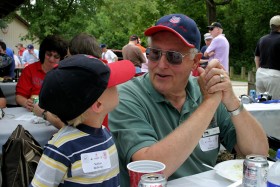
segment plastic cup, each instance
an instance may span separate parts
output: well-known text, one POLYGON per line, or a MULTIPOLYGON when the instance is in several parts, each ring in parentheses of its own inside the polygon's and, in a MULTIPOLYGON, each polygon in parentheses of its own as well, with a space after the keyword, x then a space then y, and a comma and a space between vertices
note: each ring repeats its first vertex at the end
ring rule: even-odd
POLYGON ((152 173, 156 173, 163 174, 163 172, 166 166, 162 163, 157 161, 147 160, 141 160, 139 161, 135 161, 128 164, 127 167, 129 172, 130 180, 130 187, 138 187, 138 182, 139 184, 142 175, 152 173))

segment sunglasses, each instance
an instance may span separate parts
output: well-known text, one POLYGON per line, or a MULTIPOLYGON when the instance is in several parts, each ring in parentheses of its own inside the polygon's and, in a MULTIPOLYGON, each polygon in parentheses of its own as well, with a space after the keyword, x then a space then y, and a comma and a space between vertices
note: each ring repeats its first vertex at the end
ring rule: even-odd
POLYGON ((213 31, 215 28, 216 27, 213 27, 209 28, 209 31, 213 31))
POLYGON ((153 61, 157 61, 161 59, 163 53, 166 57, 169 63, 169 64, 174 65, 178 65, 182 63, 183 59, 186 55, 190 54, 191 53, 187 53, 183 55, 182 53, 174 51, 166 51, 154 48, 149 48, 151 47, 147 48, 147 51, 149 51, 148 58, 149 60, 153 61))
POLYGON ((60 55, 58 54, 53 55, 51 52, 46 51, 45 54, 45 55, 49 57, 49 58, 53 56, 55 59, 60 59, 60 55))

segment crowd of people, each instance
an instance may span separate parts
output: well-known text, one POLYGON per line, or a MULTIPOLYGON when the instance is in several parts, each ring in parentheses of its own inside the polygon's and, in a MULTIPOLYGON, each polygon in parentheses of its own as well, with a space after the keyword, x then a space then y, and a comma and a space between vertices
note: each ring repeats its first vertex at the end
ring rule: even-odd
MULTIPOLYGON (((250 154, 268 155, 268 144, 266 134, 257 120, 246 111, 239 99, 234 93, 229 75, 229 43, 224 35, 221 23, 215 22, 208 26, 209 33, 204 34, 205 47, 200 48, 201 40, 201 34, 194 20, 184 14, 171 14, 162 17, 152 26, 143 33, 150 39, 147 48, 141 46, 141 39, 136 35, 131 35, 127 44, 122 48, 123 60, 119 61, 117 56, 103 44, 99 44, 95 37, 85 33, 78 34, 69 42, 56 35, 47 36, 41 43, 37 53, 33 45, 28 45, 26 50, 22 45, 17 45, 22 61, 29 64, 23 70, 16 87, 16 103, 49 122, 60 130, 52 138, 45 147, 34 177, 30 186, 56 186, 61 185, 82 186, 86 184, 92 184, 106 186, 129 186, 129 174, 126 166, 129 162, 140 160, 156 160, 165 164, 166 168, 163 172, 166 178, 170 180, 203 172, 209 170, 202 163, 214 166, 216 162, 221 144, 230 152, 243 156, 250 154), (100 163, 100 167, 90 167, 87 159, 100 163), (142 74, 142 64, 147 64, 148 73, 142 74), (33 103, 33 96, 39 96, 39 103, 33 103), (109 116, 108 128, 102 126, 109 116), (195 70, 198 77, 191 76, 195 70), (102 157, 102 162, 96 158, 102 157)), ((274 67, 264 65, 264 56, 272 56, 267 54, 263 56, 262 52, 265 39, 261 39, 256 50, 256 65, 263 69, 274 67)), ((280 20, 279 16, 271 20, 272 35, 277 39, 279 45, 280 20)), ((0 88, 0 107, 6 107, 6 102, 0 88)), ((5 47, 0 44, 3 49, 0 53, 5 52, 5 47)))

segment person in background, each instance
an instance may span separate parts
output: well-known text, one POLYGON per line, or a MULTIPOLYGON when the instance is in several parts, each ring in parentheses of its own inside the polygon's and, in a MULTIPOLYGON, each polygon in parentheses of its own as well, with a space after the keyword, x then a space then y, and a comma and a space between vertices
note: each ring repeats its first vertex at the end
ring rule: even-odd
POLYGON ((14 79, 14 74, 15 64, 13 56, 12 57, 7 54, 7 48, 5 42, 0 41, 0 59, 1 57, 0 64, 0 77, 3 77, 4 79, 5 80, 12 81, 13 77, 14 79))
MULTIPOLYGON (((201 48, 200 52, 203 54, 205 53, 203 52, 205 52, 207 48, 210 44, 213 38, 210 33, 206 33, 205 35, 204 33, 204 39, 205 45, 201 48)), ((201 57, 199 65, 198 67, 206 68, 206 67, 208 63, 209 58, 204 56, 205 55, 202 55, 202 59, 201 57)), ((199 76, 199 74, 197 68, 193 70, 192 73, 193 76, 199 76)))
POLYGON ((203 55, 200 61, 200 67, 205 68, 206 68, 209 58, 204 56, 204 53, 209 45, 210 45, 213 38, 210 33, 205 33, 204 36, 204 40, 205 44, 201 49, 200 51, 203 55))
POLYGON ((146 52, 146 48, 141 45, 141 40, 139 36, 138 39, 136 46, 139 47, 139 48, 142 52, 143 53, 145 54, 146 52))
POLYGON ((101 44, 100 47, 102 50, 102 59, 108 60, 106 61, 109 63, 118 61, 118 57, 117 56, 112 50, 108 50, 106 44, 101 44))
POLYGON ((48 143, 45 147, 43 154, 40 160, 33 179, 31 183, 32 187, 51 186, 93 186, 116 187, 120 186, 118 153, 114 141, 109 130, 103 127, 101 123, 108 112, 112 111, 118 104, 118 92, 116 86, 132 78, 135 73, 134 65, 128 61, 120 61, 106 65, 100 60, 92 56, 82 54, 71 56, 60 62, 59 66, 48 73, 45 78, 39 98, 39 105, 60 118, 66 124, 48 143))
POLYGON ((68 52, 68 56, 79 54, 85 54, 93 56, 97 58, 101 59, 101 56, 102 52, 97 41, 95 37, 86 33, 80 33, 73 37, 69 43, 68 52))
MULTIPOLYGON (((79 54, 84 54, 91 55, 99 59, 105 63, 105 64, 109 64, 108 63, 106 59, 102 59, 101 56, 102 52, 100 47, 95 37, 86 33, 81 33, 79 34, 78 34, 72 38, 69 44, 68 52, 68 56, 79 54)), ((108 128, 108 115, 106 115, 102 124, 106 127, 108 128)))
POLYGON ((205 58, 209 58, 209 62, 210 61, 213 59, 217 59, 220 61, 227 73, 229 73, 229 48, 230 48, 228 40, 226 38, 223 33, 223 29, 222 25, 218 22, 214 22, 209 26, 206 27, 209 29, 209 32, 213 38, 210 45, 209 45, 204 53, 205 58))
POLYGON ((260 38, 257 44, 255 51, 255 62, 257 70, 256 75, 256 89, 257 93, 261 93, 268 92, 272 95, 273 100, 280 100, 280 65, 279 61, 280 47, 280 14, 272 17, 269 24, 271 30, 270 34, 264 36, 260 38))
POLYGON ((39 60, 39 52, 36 48, 35 50, 34 47, 32 44, 28 44, 30 45, 27 45, 27 50, 24 51, 22 57, 22 64, 26 66, 35 62, 38 62, 39 60))
POLYGON ((15 64, 15 67, 20 67, 21 66, 21 62, 19 56, 17 56, 14 52, 13 50, 13 56, 15 64))
POLYGON ((22 43, 18 43, 15 47, 17 47, 18 51, 18 56, 20 59, 21 57, 22 59, 23 53, 26 49, 23 45, 22 43))
MULTIPOLYGON (((15 74, 14 71, 15 67, 15 63, 12 63, 12 67, 11 65, 9 72, 9 76, 10 78, 8 79, 12 78, 10 79, 14 78, 15 74)), ((14 57, 13 50, 12 49, 6 46, 6 47, 5 53, 14 60, 13 55, 14 57)), ((6 44, 3 39, 1 38, 0 37, 0 42, 1 42, 5 43, 5 46, 6 44)))
POLYGON ((124 59, 129 60, 134 64, 136 72, 136 74, 141 73, 141 68, 142 64, 146 62, 146 59, 142 52, 136 45, 138 42, 138 36, 136 35, 131 35, 129 39, 129 43, 125 45, 122 49, 123 60, 124 59))
POLYGON ((42 117, 46 120, 50 121, 52 124, 58 128, 60 128, 62 124, 59 119, 54 118, 50 117, 52 115, 47 111, 39 107, 38 108, 38 104, 34 104, 32 97, 34 96, 38 96, 40 92, 43 81, 47 73, 55 67, 56 67, 59 61, 63 59, 67 55, 68 42, 59 36, 55 35, 48 35, 42 42, 40 46, 40 51, 39 55, 40 61, 31 64, 24 68, 16 86, 16 100, 17 104, 25 108, 30 111, 33 111, 35 115, 42 117))
POLYGON ((109 126, 119 152, 121 175, 121 186, 129 186, 129 175, 126 167, 129 162, 140 160, 152 160, 159 161, 165 164, 166 168, 162 174, 170 180, 210 170, 201 164, 203 163, 214 166, 216 163, 221 143, 231 153, 236 152, 241 155, 255 154, 268 155, 268 144, 266 135, 261 126, 243 106, 238 97, 235 96, 228 74, 217 59, 210 61, 205 70, 198 66, 200 78, 190 76, 191 72, 198 64, 202 55, 200 51, 200 33, 194 20, 183 14, 173 14, 164 16, 157 21, 155 25, 145 30, 145 35, 151 37, 151 46, 148 61, 149 72, 123 84, 118 87, 120 103, 109 115, 109 126))
POLYGON ((7 104, 6 99, 0 86, 0 108, 5 108, 6 106, 6 102, 7 104))

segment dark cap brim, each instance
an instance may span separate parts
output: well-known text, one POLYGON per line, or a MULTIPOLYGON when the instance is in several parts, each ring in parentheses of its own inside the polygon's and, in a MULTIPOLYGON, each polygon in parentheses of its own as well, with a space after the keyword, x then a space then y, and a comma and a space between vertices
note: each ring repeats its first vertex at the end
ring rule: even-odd
POLYGON ((173 33, 181 39, 187 46, 191 48, 195 48, 196 47, 192 44, 191 44, 187 41, 177 32, 171 28, 166 26, 160 25, 156 25, 158 26, 153 26, 147 29, 144 33, 146 36, 151 36, 158 32, 163 31, 168 31, 173 33))

